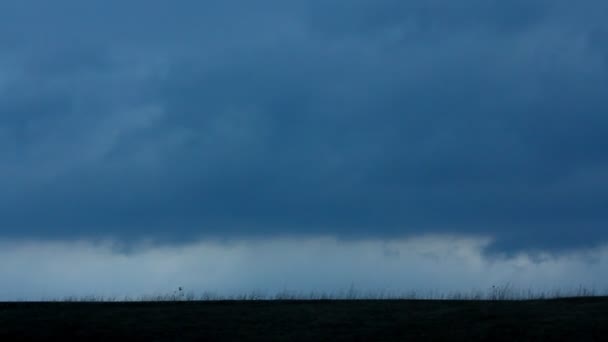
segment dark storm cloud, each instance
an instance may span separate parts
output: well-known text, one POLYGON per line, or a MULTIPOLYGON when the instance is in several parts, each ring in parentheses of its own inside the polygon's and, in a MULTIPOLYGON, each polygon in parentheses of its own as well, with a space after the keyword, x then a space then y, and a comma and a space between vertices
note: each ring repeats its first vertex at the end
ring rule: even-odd
POLYGON ((112 236, 186 239, 200 235, 217 236, 327 234, 345 237, 394 236, 444 232, 496 236, 498 249, 575 247, 606 241, 607 206, 608 94, 608 26, 604 21, 608 8, 604 2, 530 1, 263 1, 183 1, 176 4, 163 1, 29 1, 4 1, 0 6, 0 156, 2 235, 43 237, 112 236))

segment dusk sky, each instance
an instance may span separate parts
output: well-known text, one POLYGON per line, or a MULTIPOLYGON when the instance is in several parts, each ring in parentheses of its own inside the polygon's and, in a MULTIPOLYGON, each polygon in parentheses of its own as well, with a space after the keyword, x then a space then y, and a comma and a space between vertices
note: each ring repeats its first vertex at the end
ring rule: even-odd
POLYGON ((507 283, 527 288, 608 287, 608 222, 608 3, 604 0, 571 1, 567 0, 196 0, 1 0, 0 13, 0 300, 54 298, 65 296, 167 293, 181 285, 194 292, 236 293, 253 290, 337 291, 352 284, 363 289, 408 289, 466 290, 507 283))

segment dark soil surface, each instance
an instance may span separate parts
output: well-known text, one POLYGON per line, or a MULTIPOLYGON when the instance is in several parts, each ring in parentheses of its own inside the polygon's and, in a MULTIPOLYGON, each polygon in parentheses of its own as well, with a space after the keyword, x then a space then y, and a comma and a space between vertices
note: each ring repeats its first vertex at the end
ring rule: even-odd
POLYGON ((414 300, 304 301, 247 301, 90 303, 72 302, 42 303, 0 303, 0 341, 51 340, 96 340, 125 339, 138 341, 356 341, 608 341, 608 298, 595 297, 536 301, 436 301, 414 300))

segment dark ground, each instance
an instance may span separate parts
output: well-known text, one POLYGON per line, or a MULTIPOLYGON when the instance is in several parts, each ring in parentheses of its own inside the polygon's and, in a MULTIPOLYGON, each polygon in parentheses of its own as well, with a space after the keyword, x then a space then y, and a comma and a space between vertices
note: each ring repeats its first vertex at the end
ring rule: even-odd
POLYGON ((506 302, 498 301, 426 301, 422 300, 348 301, 257 301, 193 302, 71 303, 0 303, 0 341, 47 340, 54 337, 63 340, 107 340, 121 337, 141 341, 182 341, 186 340, 223 341, 403 341, 421 340, 438 341, 444 340, 457 341, 532 341, 551 340, 584 341, 608 341, 608 297, 597 297, 555 300, 506 302))

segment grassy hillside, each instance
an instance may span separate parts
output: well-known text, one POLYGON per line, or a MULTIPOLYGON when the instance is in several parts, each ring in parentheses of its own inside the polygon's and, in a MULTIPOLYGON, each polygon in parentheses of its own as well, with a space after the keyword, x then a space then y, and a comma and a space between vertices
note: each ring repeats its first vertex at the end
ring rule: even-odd
POLYGON ((0 341, 47 339, 51 337, 103 340, 120 336, 142 341, 159 340, 295 341, 409 341, 413 340, 488 341, 528 341, 549 340, 598 341, 608 339, 608 297, 521 301, 436 301, 414 300, 278 301, 210 301, 102 303, 67 302, 43 303, 0 303, 0 341))

